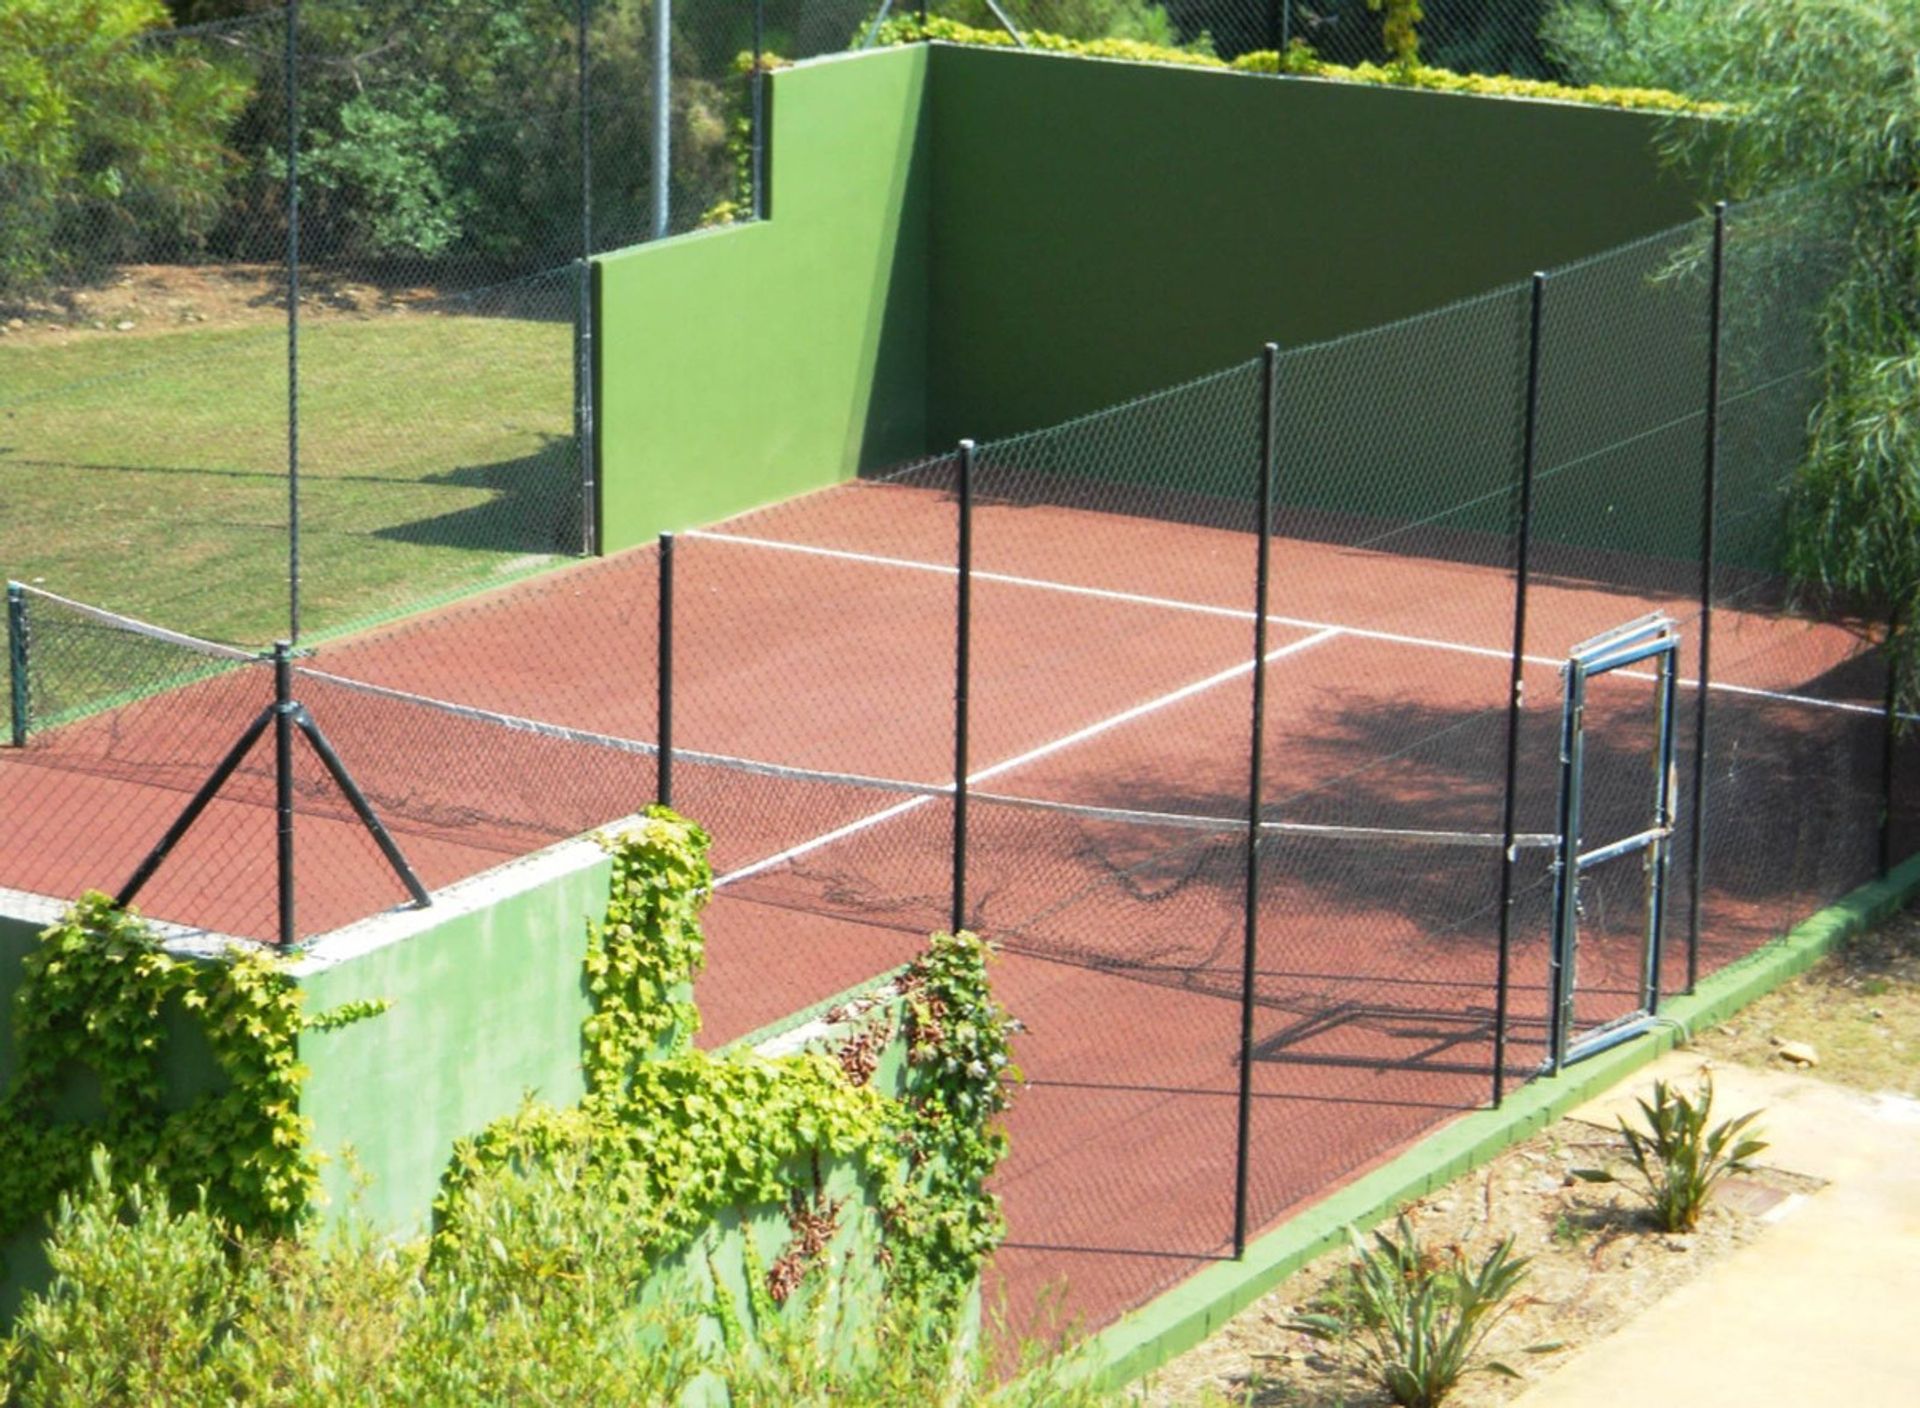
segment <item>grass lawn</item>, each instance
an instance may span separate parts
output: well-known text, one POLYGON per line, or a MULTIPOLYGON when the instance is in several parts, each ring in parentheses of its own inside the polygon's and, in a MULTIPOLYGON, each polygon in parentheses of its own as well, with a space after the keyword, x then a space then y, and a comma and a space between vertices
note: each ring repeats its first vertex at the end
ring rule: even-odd
MULTIPOLYGON (((287 633, 286 344, 272 324, 135 335, 21 336, 0 340, 0 574, 196 634, 257 646, 287 633)), ((301 338, 302 631, 311 636, 539 565, 576 550, 580 539, 579 473, 572 432, 572 328, 564 321, 397 312, 374 317, 315 319, 301 338)))

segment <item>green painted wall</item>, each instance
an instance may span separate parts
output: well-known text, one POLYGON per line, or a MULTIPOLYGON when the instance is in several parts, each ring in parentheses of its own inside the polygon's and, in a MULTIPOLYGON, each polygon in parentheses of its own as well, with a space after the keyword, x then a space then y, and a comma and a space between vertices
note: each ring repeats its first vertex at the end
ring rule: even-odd
POLYGON ((581 978, 587 921, 606 911, 611 858, 589 859, 489 906, 454 914, 416 934, 302 976, 308 1012, 322 1012, 351 1000, 386 999, 390 1010, 339 1030, 305 1034, 300 1052, 311 1073, 301 1103, 312 1122, 315 1147, 328 1157, 322 1183, 334 1209, 347 1208, 356 1168, 368 1175, 357 1209, 372 1225, 395 1230, 423 1229, 454 1140, 477 1132, 530 1094, 562 1106, 581 1097, 580 1027, 589 1010, 581 978))
POLYGON ((1658 171, 1652 116, 1612 110, 1085 60, 1059 56, 936 45, 928 92, 933 138, 928 431, 937 445, 1042 427, 1254 357, 1267 339, 1297 346, 1405 317, 1676 223, 1696 212, 1688 191, 1658 171))
POLYGON ((771 131, 769 220, 630 249, 597 261, 597 393, 603 542, 609 552, 847 478, 861 469, 918 454, 925 437, 926 331, 927 130, 923 115, 928 53, 918 47, 812 64, 777 73, 769 84, 771 131))

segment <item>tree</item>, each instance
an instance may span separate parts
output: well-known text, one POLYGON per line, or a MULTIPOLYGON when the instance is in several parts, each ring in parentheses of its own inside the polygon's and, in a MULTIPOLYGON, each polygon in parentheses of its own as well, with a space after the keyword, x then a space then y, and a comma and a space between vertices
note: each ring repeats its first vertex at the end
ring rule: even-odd
POLYGON ((199 46, 171 44, 162 29, 168 14, 158 0, 10 0, 0 7, 0 291, 23 291, 87 274, 117 259, 169 256, 202 243, 223 212, 226 186, 241 164, 224 140, 228 126, 247 100, 250 85, 244 73, 199 46))
POLYGON ((1802 585, 1886 613, 1902 698, 1920 697, 1920 350, 1920 6, 1903 0, 1571 0, 1549 19, 1548 37, 1564 61, 1592 80, 1663 85, 1733 105, 1724 123, 1676 122, 1668 131, 1669 150, 1730 199, 1793 188, 1801 215, 1846 233, 1846 257, 1821 314, 1822 387, 1789 506, 1789 566, 1802 585))

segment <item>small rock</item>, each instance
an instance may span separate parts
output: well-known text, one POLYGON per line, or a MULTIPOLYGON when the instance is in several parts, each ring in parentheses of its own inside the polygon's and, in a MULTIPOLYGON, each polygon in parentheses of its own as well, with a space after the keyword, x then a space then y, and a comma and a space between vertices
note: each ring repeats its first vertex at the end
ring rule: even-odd
POLYGON ((1884 1019, 1884 1013, 1882 1009, 1874 1008, 1870 1010, 1870 1018, 1877 1021, 1884 1019))
POLYGON ((1667 1250, 1675 1252, 1686 1252, 1692 1249, 1694 1238, 1690 1235, 1670 1235, 1663 1240, 1662 1244, 1667 1250))
POLYGON ((7 320, 6 327, 10 330, 19 330, 24 329, 26 325, 24 319, 17 317, 7 320))
POLYGON ((115 330, 123 332, 130 331, 134 329, 136 325, 132 320, 121 320, 115 324, 115 330))
POLYGON ((1738 1028, 1730 1024, 1722 1024, 1716 1029, 1719 1034, 1725 1037, 1732 1038, 1737 1038, 1740 1034, 1738 1028))
POLYGON ((1777 1055, 1785 1062, 1803 1068, 1817 1067, 1819 1060, 1816 1049, 1808 1043, 1793 1041, 1783 1041, 1778 1045, 1777 1055))

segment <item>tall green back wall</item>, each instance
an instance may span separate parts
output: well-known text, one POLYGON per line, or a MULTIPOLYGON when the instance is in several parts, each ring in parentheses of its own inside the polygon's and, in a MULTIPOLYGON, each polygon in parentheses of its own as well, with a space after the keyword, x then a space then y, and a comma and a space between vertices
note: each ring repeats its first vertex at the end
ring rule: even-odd
POLYGON ((944 46, 935 52, 929 92, 934 138, 929 431, 936 443, 1035 429, 1253 357, 1268 339, 1295 346, 1402 318, 1686 219, 1696 209, 1686 190, 1659 170, 1652 117, 1623 111, 944 46))
POLYGON ((1688 190, 1661 170, 1649 114, 932 44, 837 58, 779 71, 770 79, 770 219, 623 251, 597 264, 597 360, 604 544, 616 550, 953 444, 1046 426, 1253 356, 1267 339, 1294 346, 1401 318, 1680 222, 1696 209, 1688 190))

